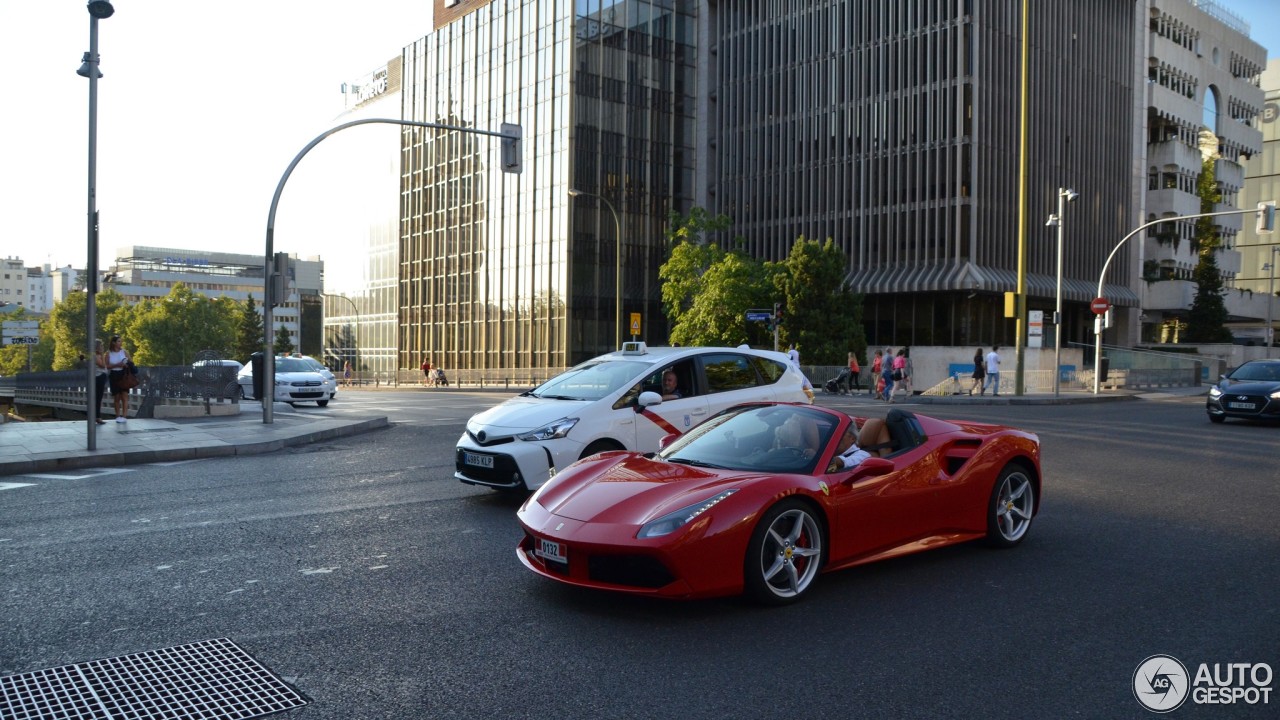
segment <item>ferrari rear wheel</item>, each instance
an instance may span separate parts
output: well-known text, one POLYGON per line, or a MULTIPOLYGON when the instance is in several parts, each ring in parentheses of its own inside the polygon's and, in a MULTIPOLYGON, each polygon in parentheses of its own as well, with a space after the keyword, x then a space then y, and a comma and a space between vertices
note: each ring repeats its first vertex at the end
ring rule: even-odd
POLYGON ((1035 487, 1030 476, 1024 468, 1016 464, 1010 464, 1004 468, 995 484, 989 506, 987 540, 995 547, 1012 547, 1022 540, 1030 526, 1035 508, 1035 487))
POLYGON ((744 564, 744 579, 747 592, 753 599, 764 604, 781 605, 796 601, 810 588, 821 569, 825 538, 821 523, 810 506, 799 500, 789 499, 774 505, 762 517, 752 534, 744 564))

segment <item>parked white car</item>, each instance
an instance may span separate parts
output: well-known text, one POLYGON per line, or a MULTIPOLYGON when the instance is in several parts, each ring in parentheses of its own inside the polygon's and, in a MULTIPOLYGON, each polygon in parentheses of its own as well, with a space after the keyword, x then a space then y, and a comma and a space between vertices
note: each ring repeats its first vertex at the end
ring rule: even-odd
POLYGON ((534 389, 471 417, 455 449, 455 477, 465 483, 512 490, 532 490, 575 461, 597 453, 612 450, 657 451, 662 437, 686 432, 701 421, 733 405, 752 401, 813 402, 803 388, 807 381, 782 352, 709 347, 688 348, 646 347, 644 343, 624 343, 624 349, 586 361, 534 389), (678 395, 661 395, 663 375, 668 370, 675 372, 678 395))
MULTIPOLYGON (((287 403, 293 405, 298 402, 307 402, 314 401, 318 406, 325 407, 336 394, 336 388, 331 388, 323 375, 313 369, 311 365, 300 358, 286 357, 275 357, 275 377, 274 401, 287 403)), ((242 398, 254 398, 252 363, 243 366, 237 376, 242 398)))

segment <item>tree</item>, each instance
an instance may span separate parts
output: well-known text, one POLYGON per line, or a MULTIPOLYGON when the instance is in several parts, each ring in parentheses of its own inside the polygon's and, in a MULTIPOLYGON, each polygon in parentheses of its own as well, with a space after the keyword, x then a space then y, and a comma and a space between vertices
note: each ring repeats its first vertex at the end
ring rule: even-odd
POLYGON ((688 308, 672 326, 671 342, 689 346, 706 345, 734 346, 750 340, 753 332, 759 333, 757 324, 745 322, 745 313, 749 308, 766 305, 763 300, 769 298, 771 286, 763 265, 743 252, 723 254, 705 270, 699 279, 699 289, 688 308))
MULTIPOLYGON (((1234 336, 1225 326, 1228 316, 1223 297, 1224 288, 1220 271, 1216 263, 1216 253, 1222 242, 1212 218, 1201 217, 1195 221, 1195 245, 1200 259, 1192 275, 1197 285, 1197 291, 1188 314, 1188 326, 1184 338, 1190 342, 1231 342, 1234 336)), ((1216 155, 1205 158, 1197 185, 1202 213, 1213 212, 1222 195, 1215 178, 1216 155)))
POLYGON ((673 211, 669 217, 669 224, 666 235, 670 251, 668 259, 659 269, 659 277, 662 282, 661 295, 663 306, 675 340, 675 328, 704 288, 704 276, 707 270, 724 256, 724 251, 717 245, 705 242, 702 235, 706 232, 727 230, 732 222, 724 215, 709 217, 704 209, 694 207, 687 217, 673 211))
POLYGON ((277 355, 288 355, 293 353, 295 349, 288 329, 284 325, 277 327, 274 340, 274 350, 277 355))
POLYGON ((233 358, 247 363, 249 358, 254 352, 262 352, 265 346, 263 322, 262 316, 256 309, 254 298, 250 295, 240 309, 236 339, 233 350, 233 358))
MULTIPOLYGON (((86 326, 87 293, 74 292, 69 294, 53 308, 48 319, 42 329, 42 346, 47 339, 52 342, 52 351, 37 349, 45 357, 49 358, 49 370, 66 370, 75 368, 79 357, 87 349, 86 326)), ((123 334, 114 320, 121 309, 127 307, 123 297, 115 289, 108 289, 96 294, 95 321, 97 336, 105 341, 112 334, 123 334)))
MULTIPOLYGON (((133 346, 132 356, 139 365, 184 365, 190 363, 197 352, 210 349, 224 356, 231 350, 236 337, 238 318, 236 302, 226 298, 211 298, 194 292, 183 283, 175 283, 168 295, 163 298, 146 300, 134 307, 125 332, 120 334, 133 346)), ((119 319, 113 314, 109 320, 114 325, 119 319)))
POLYGON ((785 309, 781 336, 786 343, 795 343, 809 363, 825 365, 843 365, 847 360, 847 353, 853 351, 860 357, 865 357, 866 343, 862 320, 862 296, 849 290, 843 281, 847 270, 847 258, 829 237, 824 243, 801 236, 794 243, 786 260, 775 265, 769 274, 785 309))

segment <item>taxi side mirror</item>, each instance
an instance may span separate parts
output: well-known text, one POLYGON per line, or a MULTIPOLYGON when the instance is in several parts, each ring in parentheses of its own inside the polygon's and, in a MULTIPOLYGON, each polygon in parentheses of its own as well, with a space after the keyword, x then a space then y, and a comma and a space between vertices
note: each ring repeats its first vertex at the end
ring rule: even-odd
POLYGON ((647 391, 642 393, 638 396, 635 408, 637 413, 652 405, 662 404, 662 397, 658 392, 647 391))
POLYGON ((667 435, 660 439, 659 444, 659 449, 661 450, 665 449, 682 436, 677 433, 673 433, 667 435))

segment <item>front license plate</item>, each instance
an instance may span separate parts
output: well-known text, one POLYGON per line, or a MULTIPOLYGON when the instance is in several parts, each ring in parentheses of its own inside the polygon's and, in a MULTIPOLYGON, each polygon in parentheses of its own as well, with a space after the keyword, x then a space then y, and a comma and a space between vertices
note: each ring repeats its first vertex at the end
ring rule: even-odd
POLYGON ((1256 405, 1252 403, 1238 402, 1227 402, 1228 407, 1233 409, 1252 410, 1256 409, 1256 405))
POLYGON ((481 455, 463 451, 463 456, 464 464, 492 469, 494 466, 494 457, 487 455, 481 455))
POLYGON ((549 561, 561 563, 567 563, 566 549, 560 543, 544 539, 538 538, 534 554, 549 561))

